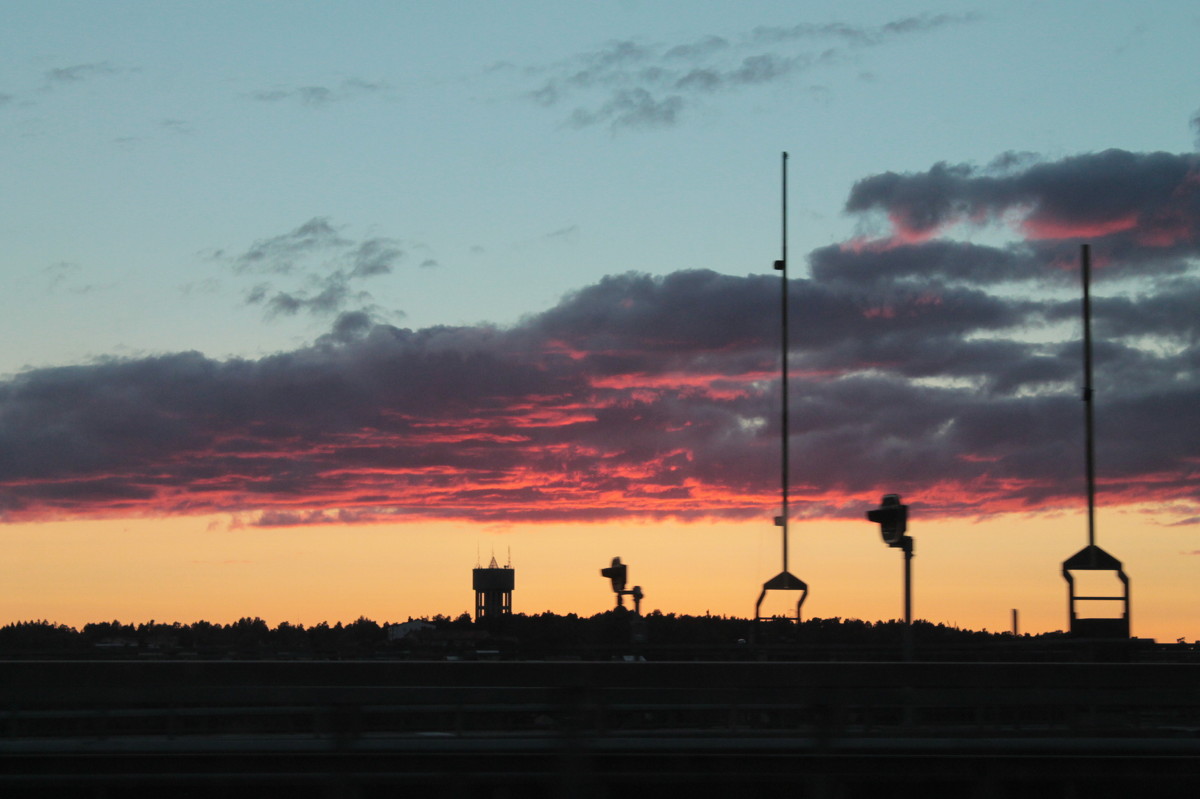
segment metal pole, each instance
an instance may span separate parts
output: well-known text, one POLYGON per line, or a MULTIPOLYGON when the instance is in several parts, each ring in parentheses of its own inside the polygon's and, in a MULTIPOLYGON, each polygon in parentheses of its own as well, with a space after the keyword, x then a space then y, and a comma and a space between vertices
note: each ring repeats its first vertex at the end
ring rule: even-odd
POLYGON ((912 605, 911 562, 913 557, 911 543, 904 550, 904 606, 905 624, 911 627, 912 619, 912 605))
POLYGON ((1090 246, 1084 243, 1081 248, 1081 273, 1083 288, 1084 379, 1083 396, 1085 407, 1086 464, 1088 544, 1093 547, 1095 543, 1095 477, 1094 454, 1094 424, 1092 370, 1091 317, 1090 298, 1090 246))
POLYGON ((781 399, 782 403, 781 434, 781 475, 783 559, 783 572, 787 572, 789 563, 789 416, 788 372, 788 288, 787 263, 787 152, 783 152, 781 161, 782 175, 781 218, 782 258, 777 265, 781 272, 781 399))
POLYGON ((800 620, 801 607, 807 595, 807 585, 788 571, 789 559, 789 450, 789 422, 788 315, 787 244, 787 163, 788 155, 785 151, 782 155, 782 257, 774 262, 774 268, 781 272, 781 290, 780 294, 781 312, 781 430, 781 514, 775 517, 775 524, 782 529, 782 571, 775 577, 765 583, 755 607, 755 620, 761 620, 761 605, 768 591, 773 590, 801 591, 796 607, 796 621, 800 620))
POLYGON ((905 626, 903 636, 903 653, 905 661, 912 661, 914 657, 914 645, 912 623, 912 572, 911 563, 913 556, 913 539, 909 536, 905 536, 901 539, 904 556, 904 608, 905 626))

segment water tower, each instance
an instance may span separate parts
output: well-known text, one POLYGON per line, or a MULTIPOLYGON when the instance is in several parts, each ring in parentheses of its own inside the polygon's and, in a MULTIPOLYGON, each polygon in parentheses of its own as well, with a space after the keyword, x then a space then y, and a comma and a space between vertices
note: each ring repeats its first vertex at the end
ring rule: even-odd
POLYGON ((511 615, 512 609, 512 593, 515 583, 515 572, 510 563, 500 567, 493 555, 487 568, 477 567, 473 569, 473 586, 475 593, 475 622, 511 615))

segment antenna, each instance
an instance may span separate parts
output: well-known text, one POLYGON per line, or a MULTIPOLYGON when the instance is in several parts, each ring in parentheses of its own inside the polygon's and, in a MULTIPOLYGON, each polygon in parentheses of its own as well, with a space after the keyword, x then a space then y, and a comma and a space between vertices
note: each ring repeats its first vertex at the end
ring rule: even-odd
POLYGON ((1084 372, 1083 400, 1085 404, 1085 445, 1088 545, 1062 564, 1062 573, 1068 584, 1068 603, 1070 630, 1073 635, 1086 638, 1128 639, 1130 634, 1130 582, 1121 562, 1095 544, 1095 492, 1094 425, 1090 285, 1090 248, 1088 244, 1081 244, 1081 260, 1084 372), (1121 594, 1083 596, 1076 594, 1075 571, 1113 572, 1121 585, 1121 594), (1121 602, 1122 612, 1119 617, 1081 617, 1076 609, 1080 601, 1121 602))
POLYGON ((788 354, 789 344, 788 311, 787 244, 788 153, 783 151, 781 161, 781 259, 774 262, 774 268, 781 272, 781 508, 781 514, 775 518, 775 524, 781 528, 782 544, 782 572, 764 584, 755 609, 755 621, 762 620, 761 605, 768 590, 801 591, 796 607, 796 621, 800 620, 800 609, 807 596, 807 585, 789 572, 789 438, 790 428, 788 412, 788 354))
POLYGON ((782 567, 784 572, 788 572, 789 538, 789 439, 788 352, 789 345, 788 332, 787 224, 787 152, 783 152, 781 161, 782 165, 781 186, 781 260, 776 263, 775 268, 781 271, 782 285, 781 298, 781 510, 780 525, 782 529, 782 567))
POLYGON ((1091 309, 1090 296, 1090 246, 1084 243, 1081 248, 1082 310, 1083 319, 1084 375, 1083 398, 1085 405, 1086 472, 1088 545, 1095 545, 1095 476, 1094 453, 1094 418, 1092 372, 1091 309))

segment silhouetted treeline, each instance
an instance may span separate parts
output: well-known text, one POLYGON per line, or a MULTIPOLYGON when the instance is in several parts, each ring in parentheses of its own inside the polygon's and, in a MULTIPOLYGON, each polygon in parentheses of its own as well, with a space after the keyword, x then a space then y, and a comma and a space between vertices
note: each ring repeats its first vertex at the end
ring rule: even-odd
MULTIPOLYGON (((309 627, 283 622, 273 628, 260 618, 246 618, 224 625, 201 621, 190 624, 149 622, 134 625, 117 621, 86 624, 81 630, 41 620, 13 623, 0 628, 0 657, 104 657, 301 658, 352 658, 606 657, 621 652, 656 652, 698 657, 755 646, 856 650, 893 648, 902 641, 903 625, 895 621, 879 622, 814 618, 798 624, 780 620, 754 625, 742 617, 670 615, 655 611, 641 618, 622 609, 587 617, 546 613, 531 615, 518 614, 477 625, 467 614, 454 618, 441 615, 392 625, 362 617, 349 624, 323 622, 309 627)), ((919 622, 913 627, 917 644, 958 647, 1030 639, 919 622)))
POLYGON ((254 617, 223 625, 200 621, 191 624, 150 622, 133 625, 115 621, 86 624, 81 630, 44 621, 17 622, 0 628, 0 656, 27 653, 34 651, 50 654, 87 654, 91 656, 168 655, 189 654, 245 657, 370 655, 387 640, 385 627, 364 617, 346 625, 321 623, 310 627, 283 622, 273 629, 263 619, 254 617))

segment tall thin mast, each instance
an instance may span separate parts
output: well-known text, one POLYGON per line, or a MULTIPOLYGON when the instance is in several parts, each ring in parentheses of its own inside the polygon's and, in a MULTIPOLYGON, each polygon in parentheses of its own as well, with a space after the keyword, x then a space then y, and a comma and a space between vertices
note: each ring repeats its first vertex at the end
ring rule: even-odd
POLYGON ((1082 266, 1081 270, 1083 289, 1084 378, 1083 399, 1085 406, 1086 470, 1088 542, 1089 547, 1095 545, 1095 476, 1094 453, 1094 424, 1092 370, 1091 314, 1090 299, 1090 246, 1083 243, 1081 255, 1082 266))
POLYGON ((781 272, 781 400, 782 404, 781 417, 781 495, 782 499, 781 514, 783 571, 787 573, 789 562, 789 437, 788 350, 789 346, 788 313, 787 240, 787 167, 788 153, 783 151, 781 160, 782 176, 781 217, 782 221, 781 240, 781 260, 775 265, 781 272))
POLYGON ((769 590, 795 591, 800 593, 796 606, 796 621, 800 620, 801 608, 807 596, 808 587, 806 583, 789 572, 789 531, 788 526, 789 506, 789 479, 788 354, 789 337, 788 332, 787 228, 787 165, 788 155, 785 151, 782 155, 782 258, 774 262, 774 268, 781 271, 781 403, 781 481, 782 513, 775 517, 775 523, 782 530, 782 571, 764 585, 755 607, 755 620, 760 621, 767 617, 761 616, 761 606, 769 590))
POLYGON ((1068 585, 1068 608, 1071 634, 1087 638, 1128 639, 1130 634, 1130 581, 1119 560, 1096 545, 1095 524, 1094 403, 1091 325, 1090 275, 1091 269, 1089 244, 1081 244, 1081 260, 1084 373, 1083 399, 1085 404, 1085 437, 1088 545, 1062 564, 1062 573, 1068 585), (1108 594, 1082 596, 1076 593, 1076 585, 1073 573, 1078 571, 1099 572, 1113 572, 1123 588, 1119 595, 1108 594), (1105 602, 1120 601, 1124 609, 1119 617, 1081 617, 1077 611, 1078 602, 1105 602))

